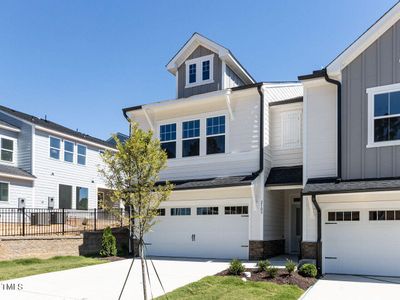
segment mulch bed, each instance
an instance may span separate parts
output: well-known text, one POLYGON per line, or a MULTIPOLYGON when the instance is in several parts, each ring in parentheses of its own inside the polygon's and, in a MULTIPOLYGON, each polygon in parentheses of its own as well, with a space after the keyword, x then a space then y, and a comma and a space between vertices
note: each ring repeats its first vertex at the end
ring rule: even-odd
POLYGON ((111 257, 96 257, 102 260, 107 260, 105 261, 113 262, 123 260, 129 258, 129 257, 113 256, 109 256, 111 257))
MULTIPOLYGON (((296 285, 302 289, 305 290, 314 284, 318 279, 304 277, 295 272, 291 274, 293 275, 289 275, 285 269, 279 269, 276 277, 274 278, 269 277, 265 271, 259 272, 258 269, 253 268, 249 268, 244 271, 251 272, 251 277, 246 279, 252 281, 261 281, 274 283, 279 284, 291 284, 296 285)), ((229 270, 225 270, 215 275, 220 276, 231 276, 228 271, 229 270)), ((240 277, 244 277, 243 275, 240 277)))

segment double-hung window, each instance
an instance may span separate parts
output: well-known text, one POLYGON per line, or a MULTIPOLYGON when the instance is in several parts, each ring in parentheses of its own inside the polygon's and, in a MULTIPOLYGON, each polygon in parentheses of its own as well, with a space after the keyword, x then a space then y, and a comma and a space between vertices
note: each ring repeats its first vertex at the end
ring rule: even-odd
POLYGON ((198 156, 200 151, 200 120, 193 120, 191 121, 187 121, 182 123, 182 156, 185 157, 194 156, 198 156))
POLYGON ((213 83, 213 64, 214 54, 204 56, 188 60, 185 62, 186 68, 186 89, 194 86, 206 84, 213 83))
POLYGON ((207 154, 225 153, 225 116, 216 116, 218 117, 207 118, 206 124, 207 142, 207 154))
POLYGON ((61 141, 59 138, 51 137, 50 138, 50 157, 59 160, 60 158, 61 145, 61 141))
POLYGON ((74 143, 73 143, 69 141, 64 141, 64 161, 73 163, 74 151, 74 143))
POLYGON ((86 165, 86 153, 87 149, 86 146, 77 144, 77 163, 81 165, 86 165))
POLYGON ((176 123, 162 125, 160 125, 160 136, 161 148, 167 153, 167 157, 170 158, 176 158, 176 123))
POLYGON ((368 97, 369 118, 368 131, 368 146, 400 145, 400 84, 395 84, 393 85, 371 88, 367 89, 368 97))
POLYGON ((7 202, 9 199, 9 184, 4 182, 0 182, 0 202, 7 202))
POLYGON ((0 146, 1 148, 0 159, 3 161, 9 162, 13 162, 14 150, 14 141, 10 139, 5 138, 1 138, 1 142, 0 146))

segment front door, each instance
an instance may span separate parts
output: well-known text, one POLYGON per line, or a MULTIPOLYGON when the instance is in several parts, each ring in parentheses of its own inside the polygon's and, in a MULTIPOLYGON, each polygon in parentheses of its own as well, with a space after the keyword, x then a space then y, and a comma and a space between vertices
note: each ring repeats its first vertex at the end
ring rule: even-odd
POLYGON ((72 207, 72 186, 66 185, 61 185, 60 183, 59 188, 59 208, 62 209, 62 208, 67 209, 71 209, 72 207))
POLYGON ((300 198, 294 198, 292 203, 291 210, 291 249, 291 253, 299 253, 300 242, 301 236, 301 215, 300 202, 300 198))

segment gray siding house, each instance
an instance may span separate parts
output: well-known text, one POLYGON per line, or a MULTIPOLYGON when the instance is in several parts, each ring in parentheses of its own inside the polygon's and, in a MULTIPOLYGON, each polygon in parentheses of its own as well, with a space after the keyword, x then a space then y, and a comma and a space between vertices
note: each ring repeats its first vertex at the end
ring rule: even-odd
POLYGON ((107 190, 102 179, 99 175, 98 170, 102 163, 100 153, 106 149, 114 149, 113 145, 107 142, 70 129, 50 121, 38 118, 0 105, 0 208, 15 208, 19 207, 34 208, 48 208, 87 209, 98 208, 98 201, 104 201, 107 194, 107 190))
POLYGON ((400 276, 400 238, 399 234, 400 218, 400 40, 400 4, 398 3, 383 16, 325 68, 299 78, 304 86, 304 134, 305 138, 304 147, 303 189, 302 208, 303 214, 301 257, 306 258, 316 258, 320 273, 365 274, 369 275, 400 276))

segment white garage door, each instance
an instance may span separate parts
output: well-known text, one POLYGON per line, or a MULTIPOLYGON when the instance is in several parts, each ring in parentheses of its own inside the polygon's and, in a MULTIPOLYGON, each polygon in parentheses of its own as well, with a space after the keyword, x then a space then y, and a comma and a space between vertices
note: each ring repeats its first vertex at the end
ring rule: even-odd
POLYGON ((372 209, 360 209, 353 208, 344 210, 331 210, 323 211, 323 226, 322 237, 323 251, 322 255, 323 259, 323 273, 356 274, 390 276, 400 276, 400 210, 382 209, 370 208, 372 209))
MULTIPOLYGON (((186 209, 190 208, 190 215, 171 215, 171 208, 165 208, 165 215, 157 217, 157 223, 145 237, 145 242, 147 245, 147 254, 154 256, 188 257, 203 258, 233 258, 248 259, 248 214, 235 214, 241 210, 246 210, 248 206, 230 207, 233 214, 225 214, 225 206, 218 206, 218 214, 208 215, 198 215, 197 209, 200 207, 187 207, 186 209)), ((189 211, 178 211, 184 214, 189 211)))

